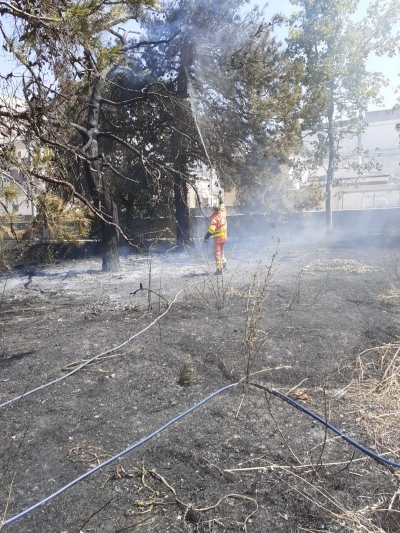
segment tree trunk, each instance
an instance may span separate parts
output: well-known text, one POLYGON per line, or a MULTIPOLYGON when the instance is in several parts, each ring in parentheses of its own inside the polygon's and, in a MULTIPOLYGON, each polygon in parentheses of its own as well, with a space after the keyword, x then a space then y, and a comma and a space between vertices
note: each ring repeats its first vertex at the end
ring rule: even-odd
POLYGON ((181 177, 181 173, 187 174, 187 159, 185 145, 185 133, 187 117, 187 110, 185 107, 185 101, 187 98, 187 79, 185 67, 187 63, 187 51, 184 45, 182 45, 181 62, 179 71, 177 88, 178 92, 177 101, 175 105, 175 111, 176 127, 173 134, 172 142, 173 167, 176 172, 174 175, 174 198, 176 214, 177 230, 177 242, 179 247, 183 247, 189 245, 191 236, 187 184, 181 177))
POLYGON ((328 158, 328 164, 326 186, 326 235, 328 236, 333 234, 333 223, 332 210, 331 197, 332 183, 334 172, 334 148, 333 125, 333 120, 334 106, 330 98, 330 103, 328 109, 327 118, 328 116, 328 147, 329 151, 328 158))
POLYGON ((88 139, 83 150, 89 160, 86 164, 86 177, 90 193, 93 201, 97 208, 101 213, 104 220, 101 220, 102 236, 102 268, 103 272, 114 272, 119 271, 120 267, 119 260, 119 234, 116 225, 118 225, 118 212, 116 204, 114 203, 106 190, 102 174, 103 166, 102 158, 99 154, 98 139, 98 131, 102 92, 108 71, 104 70, 94 87, 88 107, 87 130, 88 139))
POLYGON ((116 205, 105 190, 101 174, 101 165, 100 161, 94 161, 86 166, 86 177, 88 184, 90 194, 97 208, 101 213, 104 220, 101 220, 102 236, 102 272, 117 272, 120 270, 119 257, 119 234, 116 226, 118 225, 118 210, 116 205), (96 173, 96 167, 100 168, 96 173))
MULTIPOLYGON (((120 267, 119 260, 119 235, 114 225, 108 224, 102 221, 102 268, 103 272, 114 272, 119 271, 120 267)), ((118 212, 116 204, 109 198, 106 199, 108 205, 105 210, 107 211, 108 215, 111 219, 110 221, 114 224, 118 225, 118 212)))
POLYGON ((179 176, 175 175, 174 180, 174 194, 177 229, 177 242, 179 247, 183 247, 190 244, 190 223, 188 202, 187 183, 179 176))

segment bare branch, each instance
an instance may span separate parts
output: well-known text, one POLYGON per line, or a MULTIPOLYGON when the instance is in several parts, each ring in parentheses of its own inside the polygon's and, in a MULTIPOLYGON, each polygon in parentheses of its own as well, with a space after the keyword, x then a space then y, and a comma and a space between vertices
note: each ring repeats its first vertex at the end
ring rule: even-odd
POLYGON ((2 15, 7 14, 25 20, 34 20, 39 22, 43 25, 47 27, 49 26, 44 22, 54 23, 61 22, 61 19, 40 16, 36 16, 26 11, 18 9, 16 6, 11 4, 10 2, 0 1, 0 12, 2 15))
POLYGON ((111 133, 107 132, 100 132, 99 131, 98 136, 100 138, 102 137, 111 139, 120 144, 124 146, 129 150, 131 151, 139 157, 143 157, 143 156, 142 152, 138 150, 129 143, 125 141, 121 138, 111 133))
POLYGON ((121 47, 121 52, 123 53, 139 48, 149 46, 155 46, 163 44, 169 44, 176 37, 181 33, 180 30, 179 30, 168 39, 153 41, 143 41, 135 43, 127 44, 126 45, 121 47))
POLYGON ((72 196, 77 199, 81 201, 84 205, 88 207, 91 212, 101 220, 107 224, 116 228, 118 232, 121 236, 130 246, 135 247, 135 246, 131 244, 129 237, 125 234, 119 225, 112 222, 103 217, 103 213, 90 202, 88 201, 86 197, 79 193, 72 184, 66 181, 42 174, 34 170, 30 169, 29 173, 35 177, 45 182, 53 184, 69 190, 72 196))

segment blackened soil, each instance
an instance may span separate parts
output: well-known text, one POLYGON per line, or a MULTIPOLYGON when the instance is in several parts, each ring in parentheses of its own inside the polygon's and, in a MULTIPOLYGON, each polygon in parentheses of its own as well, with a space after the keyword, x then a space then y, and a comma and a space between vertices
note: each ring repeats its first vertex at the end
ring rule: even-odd
POLYGON ((119 274, 103 274, 98 259, 58 264, 27 273, 21 273, 0 277, 0 404, 59 378, 89 359, 102 353, 94 362, 61 381, 0 408, 0 522, 11 518, 150 434, 224 385, 238 382, 145 443, 1 530, 5 533, 156 532, 311 532, 400 531, 398 473, 367 457, 303 413, 264 391, 244 384, 248 372, 252 380, 290 395, 356 440, 395 461, 400 459, 393 450, 376 450, 376 443, 360 422, 357 404, 349 410, 350 399, 336 391, 344 390, 352 379, 357 353, 395 340, 399 333, 400 308, 385 301, 384 292, 399 283, 396 277, 398 253, 392 249, 353 246, 323 241, 298 245, 281 242, 276 257, 277 242, 229 242, 229 271, 221 278, 209 274, 213 272, 201 246, 185 253, 158 252, 150 256, 125 256, 119 274), (144 331, 173 302, 165 316, 144 331), (268 298, 263 302, 264 284, 268 283, 268 298))

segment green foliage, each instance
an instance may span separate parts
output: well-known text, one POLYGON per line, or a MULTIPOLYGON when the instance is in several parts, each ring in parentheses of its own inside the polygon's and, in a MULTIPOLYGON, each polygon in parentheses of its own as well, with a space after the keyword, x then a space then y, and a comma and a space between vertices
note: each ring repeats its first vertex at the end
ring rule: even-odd
POLYGON ((37 46, 41 40, 49 46, 53 37, 58 33, 61 40, 83 44, 94 43, 95 36, 117 25, 125 22, 134 16, 138 16, 144 7, 155 6, 157 0, 79 0, 68 2, 57 0, 42 0, 33 4, 30 0, 13 1, 2 7, 3 14, 13 16, 21 28, 20 41, 30 47, 37 46))
MULTIPOLYGON (((129 17, 137 17, 141 8, 156 4, 151 0, 122 2, 109 0, 43 1, 33 9, 31 1, 21 0, 18 4, 24 15, 9 11, 16 21, 13 42, 19 43, 19 50, 9 40, 9 47, 26 67, 24 91, 29 118, 17 123, 22 133, 27 123, 33 155, 31 171, 53 183, 68 182, 107 216, 107 210, 114 200, 119 207, 121 224, 125 229, 134 216, 168 216, 174 209, 174 170, 179 169, 188 180, 188 170, 199 162, 212 165, 224 187, 235 186, 250 190, 249 180, 273 181, 281 176, 278 169, 275 175, 262 172, 257 163, 260 158, 285 162, 288 154, 296 149, 301 128, 303 93, 299 81, 304 73, 301 60, 289 61, 274 37, 273 28, 282 18, 266 21, 257 7, 244 13, 246 1, 182 0, 164 1, 162 10, 149 12, 142 22, 149 42, 159 44, 143 45, 120 29, 115 36, 115 28, 129 17), (204 137, 204 145, 197 128, 196 120, 204 137), (55 79, 51 85, 43 82, 49 78, 55 79)), ((48 228, 56 227, 44 207, 41 214, 48 228)))
POLYGON ((13 184, 9 184, 11 185, 0 186, 0 241, 3 241, 4 237, 14 238, 15 232, 15 224, 19 223, 20 218, 19 214, 9 207, 8 203, 9 204, 18 198, 18 188, 13 184))
POLYGON ((37 215, 31 227, 25 235, 30 236, 33 230, 42 232, 48 230, 50 237, 59 241, 65 241, 72 242, 76 245, 80 245, 80 240, 88 237, 90 229, 91 221, 85 209, 66 204, 61 198, 52 193, 48 193, 38 195, 36 209, 37 207, 37 215))
POLYGON ((306 187, 300 186, 289 171, 288 166, 282 169, 278 166, 276 161, 267 161, 264 166, 264 169, 259 168, 252 179, 247 178, 240 183, 237 189, 237 203, 248 207, 257 212, 263 212, 280 217, 295 212, 314 209, 319 206, 321 202, 324 198, 324 194, 318 183, 313 182, 306 187))
POLYGON ((265 20, 257 7, 246 14, 243 9, 245 2, 233 3, 225 0, 217 3, 207 0, 192 2, 181 0, 165 2, 166 11, 163 17, 157 16, 149 24, 149 39, 164 37, 182 28, 182 32, 168 48, 149 50, 145 56, 145 63, 155 76, 160 76, 169 90, 179 91, 179 76, 184 77, 184 84, 188 89, 180 103, 179 109, 182 116, 177 119, 175 106, 167 107, 165 111, 171 114, 169 118, 164 114, 169 128, 173 131, 180 130, 184 139, 181 151, 185 153, 187 166, 198 161, 214 168, 222 185, 227 189, 235 187, 242 201, 247 200, 254 181, 275 178, 270 174, 261 174, 258 160, 275 158, 280 162, 286 162, 288 154, 295 150, 299 142, 303 98, 300 81, 304 69, 300 61, 290 61, 282 51, 273 34, 274 25, 281 22, 281 17, 275 17, 270 21, 265 20), (197 129, 196 121, 202 135, 202 140, 197 129))
POLYGON ((18 191, 17 187, 13 184, 11 184, 5 186, 1 188, 0 193, 0 200, 3 201, 3 200, 7 203, 17 199, 18 197, 18 191))

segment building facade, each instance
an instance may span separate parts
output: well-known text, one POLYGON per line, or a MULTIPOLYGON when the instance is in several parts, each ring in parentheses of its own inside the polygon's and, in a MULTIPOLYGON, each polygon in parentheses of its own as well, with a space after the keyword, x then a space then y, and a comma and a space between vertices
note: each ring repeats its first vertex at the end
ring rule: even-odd
MULTIPOLYGON (((400 207, 400 139, 397 127, 400 122, 400 109, 391 109, 366 112, 364 119, 364 131, 357 136, 343 141, 339 153, 341 157, 345 158, 346 165, 335 173, 335 182, 332 187, 332 210, 366 209, 400 207), (369 162, 372 169, 357 176, 350 167, 352 163, 367 166, 369 162)), ((324 178, 326 172, 322 167, 317 173, 321 187, 325 187, 326 182, 324 178)), ((318 209, 325 210, 325 205, 322 201, 318 209)))

